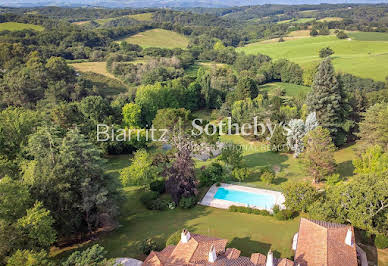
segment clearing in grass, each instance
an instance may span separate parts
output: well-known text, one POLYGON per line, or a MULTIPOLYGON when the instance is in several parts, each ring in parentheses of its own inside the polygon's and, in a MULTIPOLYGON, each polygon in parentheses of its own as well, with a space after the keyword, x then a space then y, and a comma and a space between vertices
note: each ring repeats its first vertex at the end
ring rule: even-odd
POLYGON ((178 33, 172 31, 161 29, 154 29, 145 31, 121 40, 120 41, 124 40, 128 42, 128 43, 137 44, 144 48, 151 47, 156 47, 173 49, 174 48, 181 48, 183 49, 187 47, 188 43, 188 39, 184 36, 178 33))
POLYGON ((43 31, 44 29, 45 28, 39 25, 30 24, 14 22, 3 22, 5 23, 0 23, 0 31, 6 31, 4 30, 13 31, 19 31, 28 29, 30 30, 43 31))

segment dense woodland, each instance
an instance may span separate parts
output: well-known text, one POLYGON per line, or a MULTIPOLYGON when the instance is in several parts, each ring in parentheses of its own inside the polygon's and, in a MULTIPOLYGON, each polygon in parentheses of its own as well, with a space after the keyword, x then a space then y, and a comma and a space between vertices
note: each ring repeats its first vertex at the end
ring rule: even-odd
MULTIPOLYGON (((386 83, 335 72, 329 54, 323 52, 321 64, 307 69, 285 59, 275 60, 266 55, 247 55, 236 52, 235 48, 250 42, 284 36, 288 31, 313 27, 319 35, 330 29, 388 32, 388 5, 376 5, 343 5, 295 6, 264 6, 221 9, 163 10, 156 9, 138 10, 46 8, 28 9, 2 9, 0 22, 19 22, 44 26, 44 31, 0 31, 0 265, 16 265, 29 256, 40 262, 35 265, 49 265, 46 254, 51 246, 73 241, 89 239, 97 229, 115 225, 122 199, 121 186, 136 184, 168 192, 177 206, 189 208, 195 205, 198 188, 227 180, 244 180, 249 173, 241 163, 241 155, 228 145, 223 149, 220 160, 223 164, 213 163, 198 174, 193 158, 198 143, 215 144, 219 139, 219 135, 206 138, 194 138, 189 134, 194 112, 207 109, 213 120, 221 121, 227 117, 238 123, 249 123, 254 115, 261 121, 288 122, 290 130, 287 135, 279 128, 269 142, 273 147, 288 146, 289 152, 303 160, 314 183, 295 183, 284 188, 287 208, 291 211, 303 212, 316 219, 352 224, 370 234, 388 237, 388 185, 387 181, 388 159, 388 78, 386 83), (149 151, 150 144, 142 133, 140 140, 97 142, 96 126, 103 123, 115 128, 145 129, 151 126, 170 129, 169 142, 173 148, 169 153, 149 151), (155 28, 175 31, 189 37, 188 49, 145 48, 117 39, 155 28), (355 176, 348 180, 334 174, 333 151, 354 142, 359 143, 359 158, 355 163, 355 176), (133 154, 132 165, 123 170, 118 181, 103 171, 105 155, 133 154), (107 69, 116 79, 75 71, 66 60, 107 61, 107 69), (284 91, 278 90, 270 94, 259 87, 275 81, 312 87, 310 93, 300 93, 296 96, 286 96, 284 91), (317 19, 330 16, 345 18, 341 21, 276 24, 281 14, 283 19, 303 18, 300 11, 318 9, 317 19), (124 16, 153 11, 152 21, 138 21, 124 16), (197 62, 216 62, 224 67, 198 67, 197 62), (325 191, 315 189, 322 181, 331 184, 325 191), (113 19, 99 25, 95 20, 108 18, 113 19), (71 23, 90 20, 86 26, 71 23), (142 64, 134 62, 147 58, 142 64)), ((152 193, 142 200, 148 208, 156 210, 167 208, 165 203, 152 193)), ((78 265, 75 261, 88 254, 77 253, 63 265, 78 265)), ((252 137, 252 141, 265 141, 268 135, 252 137)), ((272 182, 272 174, 269 169, 262 177, 272 182)), ((86 251, 99 253, 98 246, 86 251)))

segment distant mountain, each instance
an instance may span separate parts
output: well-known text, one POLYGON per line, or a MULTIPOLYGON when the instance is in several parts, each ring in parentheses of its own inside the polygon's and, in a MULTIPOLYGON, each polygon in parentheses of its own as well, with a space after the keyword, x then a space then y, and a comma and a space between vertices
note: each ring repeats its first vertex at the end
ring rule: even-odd
POLYGON ((151 7, 181 7, 222 7, 243 6, 250 5, 273 4, 319 4, 319 2, 336 4, 339 3, 388 3, 388 0, 323 0, 319 1, 313 0, 241 0, 0 0, 0 6, 5 7, 27 7, 50 6, 75 7, 98 7, 119 8, 130 7, 134 8, 151 7))

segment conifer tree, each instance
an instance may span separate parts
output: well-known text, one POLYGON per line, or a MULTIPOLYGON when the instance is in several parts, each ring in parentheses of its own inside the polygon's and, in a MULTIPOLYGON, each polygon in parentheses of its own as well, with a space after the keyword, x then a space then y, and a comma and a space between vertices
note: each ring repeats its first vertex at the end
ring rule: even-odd
POLYGON ((328 129, 336 145, 341 145, 344 141, 345 135, 341 127, 344 119, 343 97, 340 85, 336 77, 330 58, 326 58, 320 65, 314 79, 312 90, 308 96, 307 101, 309 112, 315 112, 320 126, 328 129))

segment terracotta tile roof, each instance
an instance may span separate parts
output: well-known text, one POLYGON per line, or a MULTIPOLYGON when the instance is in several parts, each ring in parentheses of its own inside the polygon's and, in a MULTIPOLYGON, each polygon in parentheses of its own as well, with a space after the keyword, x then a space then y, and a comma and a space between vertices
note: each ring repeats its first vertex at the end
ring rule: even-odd
POLYGON ((251 261, 254 265, 258 265, 262 266, 262 265, 264 266, 266 263, 266 256, 262 254, 258 253, 255 253, 251 254, 250 262, 251 261))
POLYGON ((300 224, 298 235, 297 250, 296 249, 295 260, 296 264, 300 264, 301 266, 308 265, 319 265, 326 266, 324 265, 337 266, 357 266, 358 264, 355 244, 352 246, 345 244, 346 235, 349 229, 352 231, 352 243, 355 243, 354 233, 353 227, 339 224, 310 220, 302 218, 300 224))
POLYGON ((239 257, 241 253, 241 251, 234 248, 227 248, 225 254, 225 256, 229 259, 235 259, 239 257))
MULTIPOLYGON (((294 262, 288 259, 284 258, 280 259, 277 259, 276 266, 294 266, 294 262)), ((265 265, 264 263, 263 265, 265 265)))

